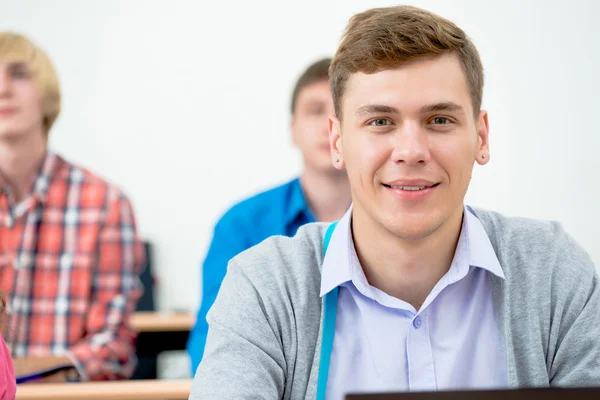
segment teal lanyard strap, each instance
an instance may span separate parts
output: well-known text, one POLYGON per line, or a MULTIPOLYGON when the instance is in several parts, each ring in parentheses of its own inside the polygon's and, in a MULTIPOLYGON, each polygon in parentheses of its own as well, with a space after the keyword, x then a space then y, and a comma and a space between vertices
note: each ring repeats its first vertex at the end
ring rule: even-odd
MULTIPOLYGON (((324 295, 324 315, 321 352, 320 356, 320 360, 316 400, 324 400, 325 398, 332 348, 335 330, 338 293, 337 287, 324 295)), ((326 254, 329 243, 337 222, 333 222, 328 228, 325 234, 323 248, 324 255, 326 254)))

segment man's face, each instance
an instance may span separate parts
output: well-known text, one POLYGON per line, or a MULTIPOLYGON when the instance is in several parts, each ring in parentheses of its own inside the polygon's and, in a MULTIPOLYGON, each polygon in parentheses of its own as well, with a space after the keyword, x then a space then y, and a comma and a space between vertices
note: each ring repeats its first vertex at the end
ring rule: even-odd
POLYGON ((330 140, 334 157, 339 158, 338 169, 345 166, 351 185, 354 208, 353 218, 359 218, 372 228, 382 228, 400 238, 407 240, 417 240, 427 237, 453 218, 461 218, 463 202, 471 177, 474 161, 484 165, 489 160, 487 112, 481 111, 475 118, 466 80, 459 61, 454 54, 418 60, 394 69, 371 74, 355 73, 349 78, 342 105, 342 122, 335 117, 330 119, 330 140))
POLYGON ((328 80, 318 81, 303 88, 300 92, 297 98, 291 125, 293 142, 298 147, 302 154, 305 167, 324 172, 335 172, 331 159, 330 146, 328 136, 328 117, 335 114, 332 97, 330 90, 328 80))
POLYGON ((34 81, 32 73, 27 63, 21 62, 8 62, 0 61, 0 139, 7 138, 14 138, 32 131, 33 130, 39 130, 43 125, 43 117, 41 96, 41 92, 34 81))

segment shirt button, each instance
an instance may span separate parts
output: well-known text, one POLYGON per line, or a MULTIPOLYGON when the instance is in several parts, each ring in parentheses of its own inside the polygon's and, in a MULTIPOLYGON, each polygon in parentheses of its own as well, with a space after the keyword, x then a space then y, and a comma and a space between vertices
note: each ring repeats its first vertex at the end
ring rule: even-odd
POLYGON ((413 321, 413 326, 417 329, 419 329, 421 327, 422 321, 420 316, 417 316, 413 321))

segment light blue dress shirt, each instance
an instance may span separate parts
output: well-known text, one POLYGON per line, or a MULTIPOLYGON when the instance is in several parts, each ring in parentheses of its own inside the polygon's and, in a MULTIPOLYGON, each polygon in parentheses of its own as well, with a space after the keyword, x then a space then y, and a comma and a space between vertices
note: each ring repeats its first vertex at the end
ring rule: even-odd
POLYGON ((454 258, 449 270, 434 287, 419 311, 408 303, 387 294, 369 284, 358 259, 351 234, 351 208, 341 220, 333 233, 323 264, 321 296, 339 286, 337 314, 326 395, 326 400, 340 400, 349 393, 502 388, 508 386, 507 365, 500 332, 494 313, 488 275, 493 274, 505 280, 503 272, 486 233, 478 218, 466 207, 462 227, 454 258))

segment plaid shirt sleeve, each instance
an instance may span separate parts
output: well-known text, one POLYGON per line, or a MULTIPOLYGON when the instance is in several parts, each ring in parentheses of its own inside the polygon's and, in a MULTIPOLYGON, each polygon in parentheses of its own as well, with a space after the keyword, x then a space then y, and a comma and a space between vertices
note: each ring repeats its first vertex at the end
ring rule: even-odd
POLYGON ((86 336, 70 348, 70 357, 85 380, 102 380, 125 379, 131 376, 136 365, 135 350, 136 333, 130 328, 128 321, 130 313, 134 310, 142 292, 139 275, 144 264, 144 253, 143 246, 137 235, 132 207, 127 199, 122 195, 118 195, 116 199, 108 205, 105 222, 98 237, 96 262, 92 284, 91 302, 86 322, 86 336))

